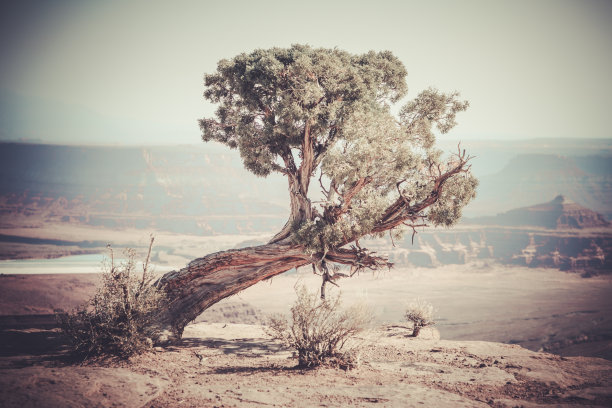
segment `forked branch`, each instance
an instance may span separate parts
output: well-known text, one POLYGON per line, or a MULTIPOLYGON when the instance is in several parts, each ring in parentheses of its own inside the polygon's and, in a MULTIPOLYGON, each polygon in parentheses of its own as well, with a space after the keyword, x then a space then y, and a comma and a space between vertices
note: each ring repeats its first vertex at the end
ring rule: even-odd
POLYGON ((426 198, 412 205, 401 191, 400 187, 401 181, 397 186, 399 196, 395 202, 389 206, 372 231, 373 233, 384 232, 405 223, 409 221, 408 226, 418 219, 425 219, 423 211, 437 202, 443 191, 444 186, 452 177, 462 173, 468 173, 471 166, 467 163, 473 158, 459 149, 455 160, 450 169, 443 171, 440 165, 436 165, 430 164, 429 169, 432 179, 433 187, 426 198))

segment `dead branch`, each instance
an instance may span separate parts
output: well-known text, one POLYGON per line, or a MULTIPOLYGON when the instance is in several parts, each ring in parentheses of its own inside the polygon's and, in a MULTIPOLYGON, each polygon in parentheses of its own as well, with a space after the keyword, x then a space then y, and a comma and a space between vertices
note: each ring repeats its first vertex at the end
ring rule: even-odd
POLYGON ((323 172, 321 168, 321 173, 319 179, 319 183, 323 193, 325 195, 326 199, 329 199, 329 196, 330 190, 324 188, 322 181, 323 172))
MULTIPOLYGON (((376 253, 374 252, 352 246, 349 248, 341 248, 328 252, 326 256, 326 259, 332 262, 347 265, 351 265, 359 270, 366 269, 376 270, 382 267, 386 267, 390 268, 393 264, 389 262, 387 258, 376 255, 376 253)), ((352 274, 356 273, 352 270, 352 274)))
POLYGON ((439 165, 434 166, 433 162, 429 161, 429 170, 431 174, 434 167, 440 174, 432 180, 434 184, 431 193, 424 199, 411 206, 407 200, 401 193, 395 202, 389 206, 375 226, 372 232, 383 232, 391 229, 415 217, 426 217, 421 213, 426 209, 436 203, 442 193, 444 184, 452 177, 460 173, 464 173, 469 171, 470 166, 467 164, 471 158, 463 152, 459 151, 457 156, 458 160, 453 167, 443 172, 439 165))

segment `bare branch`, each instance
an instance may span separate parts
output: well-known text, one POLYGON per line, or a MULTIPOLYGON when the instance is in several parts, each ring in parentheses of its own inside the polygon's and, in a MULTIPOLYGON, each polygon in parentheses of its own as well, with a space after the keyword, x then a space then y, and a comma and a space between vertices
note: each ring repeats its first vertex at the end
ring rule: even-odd
POLYGON ((148 249, 148 252, 145 261, 143 265, 143 271, 142 278, 139 289, 140 293, 142 291, 146 283, 146 279, 148 278, 148 271, 150 259, 152 248, 154 241, 154 237, 152 233, 150 236, 150 241, 148 249))
POLYGON ((384 267, 390 268, 393 264, 383 257, 375 255, 375 252, 369 251, 366 249, 360 249, 352 245, 351 248, 341 248, 328 252, 326 256, 326 260, 337 263, 354 266, 358 269, 364 269, 366 268, 374 270, 384 267))
POLYGON ((330 191, 323 186, 322 181, 323 172, 321 169, 321 173, 319 179, 319 183, 323 193, 325 195, 326 199, 329 199, 329 193, 330 191))
MULTIPOLYGON (((333 187, 335 191, 339 194, 342 204, 340 205, 326 207, 324 213, 324 217, 327 221, 332 223, 336 221, 344 214, 350 210, 351 201, 358 192, 360 191, 368 184, 372 181, 372 177, 368 176, 360 178, 345 194, 340 194, 336 188, 334 183, 330 188, 333 187)), ((353 239, 349 239, 347 242, 351 241, 353 239)))
MULTIPOLYGON (((452 168, 444 172, 439 165, 435 165, 440 175, 433 179, 434 185, 432 191, 425 199, 410 206, 405 197, 401 194, 395 202, 389 206, 375 226, 372 231, 374 233, 383 232, 404 223, 404 221, 412 219, 416 216, 421 217, 420 213, 437 202, 443 190, 445 183, 452 177, 458 174, 468 172, 470 167, 467 164, 471 157, 464 154, 458 154, 458 160, 452 168)), ((434 164, 430 160, 430 171, 434 164)))
POLYGON ((397 181, 396 187, 399 195, 404 201, 406 205, 409 205, 409 201, 408 200, 401 191, 400 186, 402 183, 406 181, 406 179, 404 179, 398 182, 397 181))

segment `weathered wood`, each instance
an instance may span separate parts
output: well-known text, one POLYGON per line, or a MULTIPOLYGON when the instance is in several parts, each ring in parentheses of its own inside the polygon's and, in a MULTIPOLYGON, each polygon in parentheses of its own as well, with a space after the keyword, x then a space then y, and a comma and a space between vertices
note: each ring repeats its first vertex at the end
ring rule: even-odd
POLYGON ((165 289, 169 300, 168 306, 157 315, 156 329, 159 334, 155 342, 159 344, 171 343, 181 338, 184 327, 206 309, 221 300, 253 285, 260 281, 312 262, 311 256, 307 254, 303 247, 290 243, 293 225, 299 225, 313 217, 312 205, 308 197, 308 191, 314 160, 313 142, 310 132, 310 125, 306 124, 303 131, 302 158, 299 168, 295 167, 295 160, 289 150, 284 156, 290 201, 290 213, 287 223, 266 245, 219 252, 194 260, 181 270, 169 272, 156 283, 165 289))
MULTIPOLYGON (((445 166, 440 162, 438 153, 430 149, 434 140, 432 130, 435 125, 444 134, 454 126, 455 113, 467 109, 467 102, 457 101, 458 94, 443 95, 431 89, 421 93, 417 99, 403 108, 399 123, 389 118, 388 103, 398 101, 406 91, 404 79, 406 72, 401 62, 387 52, 356 57, 337 50, 314 49, 299 45, 287 50, 260 50, 220 64, 217 73, 205 76, 206 87, 205 98, 219 106, 217 120, 203 119, 199 121, 204 141, 217 141, 239 150, 248 169, 263 177, 273 171, 287 176, 290 204, 290 213, 286 224, 266 245, 216 253, 195 260, 179 271, 168 273, 157 282, 168 294, 169 306, 158 314, 159 344, 180 339, 184 326, 213 304, 258 282, 296 267, 325 261, 350 265, 351 273, 364 268, 374 269, 390 265, 387 259, 359 246, 358 240, 364 235, 377 234, 400 227, 416 228, 425 224, 426 210, 437 203, 449 179, 469 170, 469 157, 459 150, 456 158, 445 166), (329 187, 323 187, 323 157, 337 139, 346 140, 354 132, 368 134, 385 121, 394 129, 392 139, 383 128, 383 142, 392 144, 381 157, 373 150, 364 168, 372 173, 354 180, 329 171, 329 187), (358 215, 371 205, 358 197, 367 194, 387 194, 387 188, 377 183, 396 184, 399 196, 376 217, 365 221, 358 215), (431 192, 414 202, 405 197, 399 185, 416 174, 431 187, 431 192), (314 208, 308 196, 311 179, 319 168, 322 172, 319 180, 326 199, 320 208, 314 208), (410 144, 424 156, 414 162, 393 159, 410 144), (373 128, 350 125, 352 115, 362 113, 373 122, 373 128), (319 237, 300 237, 295 230, 322 227, 319 237), (377 175, 382 171, 403 172, 390 181, 377 175), (321 247, 306 241, 296 245, 296 240, 313 241, 319 238, 321 247), (376 160, 382 168, 374 169, 376 160)), ((353 135, 350 145, 378 149, 367 138, 353 135)), ((466 201, 452 198, 456 205, 464 205, 466 201)))
POLYGON ((261 281, 300 266, 310 263, 310 258, 300 246, 278 243, 274 243, 254 247, 218 252, 192 261, 183 269, 167 273, 156 284, 164 288, 168 296, 168 304, 157 316, 155 328, 158 334, 155 340, 156 344, 167 344, 177 341, 181 337, 184 327, 210 306, 227 297, 237 293, 261 281))
MULTIPOLYGON (((160 311, 155 328, 159 334, 155 342, 159 344, 168 344, 180 339, 185 326, 210 306, 263 280, 318 260, 324 254, 308 255, 302 246, 291 243, 291 225, 313 218, 311 202, 303 192, 307 185, 296 174, 288 174, 291 213, 286 225, 269 243, 264 245, 214 253, 190 262, 184 269, 167 273, 156 283, 166 290, 169 302, 166 308, 160 311)), ((466 171, 466 165, 469 158, 461 157, 457 164, 447 171, 438 173, 435 178, 435 187, 430 195, 422 202, 410 207, 401 197, 388 208, 374 228, 374 232, 385 231, 418 216, 427 208, 437 201, 445 183, 451 176, 466 171)), ((386 259, 357 247, 351 248, 339 248, 325 253, 325 259, 334 262, 349 265, 358 269, 365 268, 375 269, 391 265, 386 259)), ((344 245, 359 240, 360 236, 346 237, 344 245)), ((367 180, 360 180, 354 188, 359 188, 367 180)), ((302 161, 302 166, 309 166, 310 160, 302 161)), ((302 173, 304 178, 308 172, 302 173)))

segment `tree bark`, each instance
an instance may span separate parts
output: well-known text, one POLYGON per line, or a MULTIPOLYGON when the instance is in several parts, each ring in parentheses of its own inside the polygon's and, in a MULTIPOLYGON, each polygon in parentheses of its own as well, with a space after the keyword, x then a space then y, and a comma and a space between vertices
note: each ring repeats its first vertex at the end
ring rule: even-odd
POLYGON ((313 217, 312 205, 308 197, 310 179, 313 173, 315 160, 310 125, 307 121, 304 127, 300 152, 301 160, 299 168, 295 165, 295 160, 290 150, 286 149, 281 155, 285 163, 284 172, 288 179, 290 202, 290 214, 287 223, 266 245, 219 252, 194 260, 181 270, 169 272, 157 281, 157 285, 167 292, 168 306, 157 315, 154 330, 157 334, 154 340, 156 344, 167 344, 179 340, 185 326, 210 306, 263 280, 301 266, 312 263, 312 259, 300 245, 296 245, 291 242, 293 225, 300 225, 313 217))
POLYGON ((284 227, 271 239, 270 243, 276 243, 287 240, 291 236, 292 232, 293 226, 302 224, 303 222, 312 218, 312 208, 310 200, 307 197, 307 193, 304 193, 302 188, 300 188, 300 183, 290 177, 289 187, 290 199, 290 215, 284 227))
POLYGON ((301 151, 302 161, 299 168, 296 168, 295 161, 291 152, 287 151, 282 155, 285 163, 290 199, 290 216, 284 227, 273 237, 270 243, 280 242, 287 239, 291 236, 293 226, 302 224, 304 221, 311 220, 313 215, 311 202, 308 198, 308 192, 310 180, 314 169, 314 154, 310 129, 310 124, 307 122, 304 127, 301 151))
POLYGON ((310 258, 300 246, 283 243, 272 243, 259 246, 219 252, 194 260, 181 270, 169 272, 159 279, 156 284, 166 290, 168 301, 166 306, 156 317, 156 322, 153 329, 156 334, 154 341, 156 345, 165 345, 178 341, 181 337, 185 326, 210 306, 227 297, 237 293, 263 280, 312 262, 310 258))
MULTIPOLYGON (((169 272, 157 281, 157 285, 166 291, 168 301, 167 305, 156 317, 154 342, 160 345, 172 343, 180 339, 185 326, 212 305, 261 281, 292 269, 318 261, 323 255, 328 261, 349 265, 353 268, 369 268, 374 269, 391 265, 386 259, 358 246, 341 248, 345 245, 358 240, 359 236, 347 237, 340 247, 314 257, 308 254, 302 246, 291 243, 292 226, 313 218, 313 212, 311 203, 307 196, 309 177, 312 173, 312 160, 307 158, 312 156, 312 150, 305 149, 306 154, 299 171, 288 173, 291 213, 285 227, 267 244, 261 246, 218 252, 194 260, 181 270, 169 272)), ((440 172, 430 195, 423 201, 410 206, 402 195, 387 209, 374 227, 373 232, 385 231, 420 217, 419 213, 436 202, 446 181, 453 175, 466 171, 465 166, 469 158, 460 155, 460 161, 445 173, 440 172)), ((356 184, 356 188, 361 188, 367 179, 356 184)), ((305 131, 305 141, 307 138, 308 127, 305 131)))

